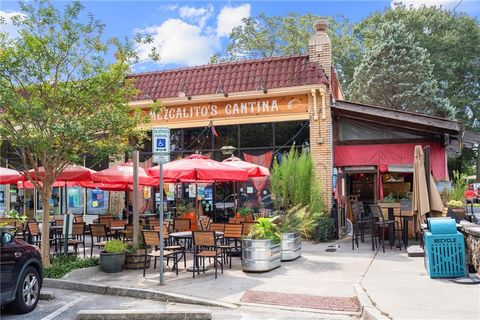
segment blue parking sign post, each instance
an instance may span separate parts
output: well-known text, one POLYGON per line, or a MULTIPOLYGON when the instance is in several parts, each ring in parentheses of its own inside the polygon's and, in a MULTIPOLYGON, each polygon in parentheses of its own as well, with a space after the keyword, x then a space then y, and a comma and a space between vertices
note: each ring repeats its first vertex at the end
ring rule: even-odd
POLYGON ((152 128, 152 142, 153 162, 159 164, 159 218, 160 222, 159 235, 160 242, 159 247, 159 259, 160 285, 164 285, 164 274, 163 249, 164 245, 163 240, 163 228, 164 212, 163 203, 164 199, 163 194, 163 164, 170 161, 170 129, 162 127, 163 128, 152 128))

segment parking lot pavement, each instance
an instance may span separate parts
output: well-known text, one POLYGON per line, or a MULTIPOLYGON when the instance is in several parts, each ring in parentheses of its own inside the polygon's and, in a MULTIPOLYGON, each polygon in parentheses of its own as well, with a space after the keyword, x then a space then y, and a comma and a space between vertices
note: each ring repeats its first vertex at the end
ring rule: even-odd
POLYGON ((41 300, 34 311, 25 315, 16 315, 3 310, 0 317, 3 320, 49 320, 56 319, 60 320, 74 319, 78 311, 83 310, 123 310, 178 311, 210 311, 214 319, 230 319, 234 320, 249 319, 255 320, 282 319, 330 319, 335 320, 352 319, 354 318, 343 315, 311 313, 295 311, 289 311, 272 308, 260 308, 248 306, 243 306, 237 309, 225 309, 183 304, 165 303, 157 301, 124 297, 103 295, 65 290, 48 288, 43 290, 54 293, 55 299, 47 301, 41 300))

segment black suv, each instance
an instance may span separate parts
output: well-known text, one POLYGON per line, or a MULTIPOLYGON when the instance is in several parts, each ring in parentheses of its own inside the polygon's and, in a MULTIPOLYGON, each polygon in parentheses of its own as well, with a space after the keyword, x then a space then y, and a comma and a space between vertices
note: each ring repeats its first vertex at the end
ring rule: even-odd
POLYGON ((0 248, 0 266, 1 290, 0 305, 7 305, 13 312, 20 313, 27 313, 33 310, 36 306, 38 302, 43 279, 42 274, 43 272, 42 267, 41 256, 37 246, 35 247, 19 239, 14 238, 14 230, 10 227, 0 227, 0 237, 1 241, 0 248))

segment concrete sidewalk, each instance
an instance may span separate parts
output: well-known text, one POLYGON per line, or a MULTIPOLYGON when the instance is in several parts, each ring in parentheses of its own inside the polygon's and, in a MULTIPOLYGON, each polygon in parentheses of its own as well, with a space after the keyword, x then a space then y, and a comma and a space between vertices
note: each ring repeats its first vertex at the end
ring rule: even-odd
MULTIPOLYGON (((193 279, 192 274, 181 269, 178 277, 168 270, 165 275, 166 285, 160 288, 158 270, 148 269, 146 279, 142 275, 142 270, 134 271, 125 271, 115 274, 107 274, 96 268, 75 271, 66 277, 69 281, 129 288, 138 288, 190 296, 208 300, 239 305, 249 305, 241 300, 247 291, 260 291, 269 293, 282 293, 310 295, 319 298, 333 298, 344 299, 357 296, 353 286, 360 284, 378 309, 383 313, 394 319, 480 319, 480 286, 459 285, 447 280, 436 280, 430 279, 423 265, 423 258, 409 258, 405 251, 387 248, 385 253, 372 251, 368 242, 352 251, 349 238, 334 243, 322 244, 302 243, 302 257, 294 261, 282 263, 281 268, 265 273, 242 273, 239 258, 234 258, 232 269, 227 269, 214 280, 213 268, 193 279), (335 252, 326 252, 330 245, 339 245, 335 252)), ((355 313, 338 311, 346 315, 355 315, 355 313)), ((295 310, 291 306, 284 309, 295 310)), ((322 310, 310 310, 315 313, 322 310)))
POLYGON ((480 319, 480 285, 463 285, 455 283, 447 279, 430 279, 424 265, 424 258, 409 258, 405 252, 388 251, 384 254, 380 251, 376 256, 360 284, 366 291, 378 309, 394 319, 469 319, 476 320, 480 319))

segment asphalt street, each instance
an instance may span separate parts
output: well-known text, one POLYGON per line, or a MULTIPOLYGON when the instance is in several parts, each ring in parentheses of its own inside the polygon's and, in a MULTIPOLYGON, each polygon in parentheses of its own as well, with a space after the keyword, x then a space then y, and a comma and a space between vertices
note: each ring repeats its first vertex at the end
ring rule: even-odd
POLYGON ((96 294, 49 288, 42 291, 52 292, 55 296, 55 299, 48 301, 41 300, 34 311, 28 314, 22 315, 12 314, 5 310, 2 310, 0 318, 3 320, 49 320, 56 319, 60 320, 75 319, 76 314, 81 310, 117 310, 182 311, 211 311, 213 319, 227 319, 237 320, 250 319, 254 320, 285 319, 328 319, 335 320, 352 319, 354 318, 343 315, 324 314, 282 310, 272 308, 268 308, 248 306, 243 306, 237 309, 225 309, 184 304, 166 303, 150 300, 96 294))

